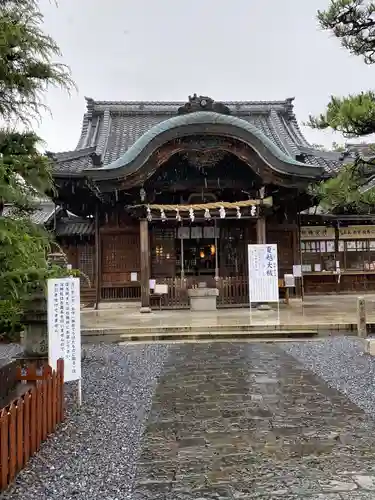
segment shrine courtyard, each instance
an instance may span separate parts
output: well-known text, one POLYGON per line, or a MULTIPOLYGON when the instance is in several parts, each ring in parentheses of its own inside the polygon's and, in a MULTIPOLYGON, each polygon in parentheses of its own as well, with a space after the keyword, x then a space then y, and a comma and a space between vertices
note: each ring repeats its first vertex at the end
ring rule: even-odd
MULTIPOLYGON (((236 308, 220 309, 214 312, 191 312, 187 310, 155 310, 150 313, 141 313, 139 304, 128 305, 112 303, 100 310, 83 309, 81 317, 84 338, 88 341, 169 340, 188 340, 188 336, 197 337, 209 334, 218 336, 233 333, 239 336, 243 333, 265 334, 277 331, 292 332, 315 332, 323 335, 338 332, 355 333, 357 326, 357 295, 307 296, 304 301, 291 299, 289 305, 280 302, 278 311, 275 305, 269 310, 259 310, 247 308, 236 308)), ((375 323, 375 295, 364 295, 366 302, 366 318, 370 333, 375 323)))
POLYGON ((84 500, 272 500, 373 500, 375 496, 375 394, 373 389, 375 358, 363 355, 359 339, 342 336, 313 342, 261 343, 208 343, 100 345, 87 346, 82 368, 83 406, 78 412, 74 407, 74 401, 69 398, 67 419, 55 435, 48 439, 39 452, 20 474, 10 489, 1 496, 1 500, 56 500, 62 498, 84 500))

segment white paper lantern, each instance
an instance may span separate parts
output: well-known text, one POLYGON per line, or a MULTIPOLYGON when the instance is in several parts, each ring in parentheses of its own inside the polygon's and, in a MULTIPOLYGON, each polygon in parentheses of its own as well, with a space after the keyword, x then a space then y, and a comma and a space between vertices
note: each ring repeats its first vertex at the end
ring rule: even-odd
POLYGON ((150 207, 147 207, 147 218, 148 222, 151 222, 152 220, 152 216, 150 207))
POLYGON ((222 219, 226 217, 226 214, 225 209, 222 205, 219 210, 220 219, 221 217, 222 219))
POLYGON ((182 220, 181 216, 178 209, 176 209, 176 220, 179 222, 183 221, 182 220))
POLYGON ((193 208, 190 208, 189 211, 189 217, 192 223, 193 221, 194 223, 195 217, 193 208))
POLYGON ((160 214, 162 222, 165 222, 167 218, 165 213, 163 208, 162 210, 161 208, 160 213, 160 214))
POLYGON ((211 219, 211 215, 210 214, 209 209, 206 208, 204 213, 204 217, 206 220, 210 220, 211 219))
POLYGON ((240 209, 240 207, 236 207, 236 216, 239 220, 240 219, 242 215, 240 209))

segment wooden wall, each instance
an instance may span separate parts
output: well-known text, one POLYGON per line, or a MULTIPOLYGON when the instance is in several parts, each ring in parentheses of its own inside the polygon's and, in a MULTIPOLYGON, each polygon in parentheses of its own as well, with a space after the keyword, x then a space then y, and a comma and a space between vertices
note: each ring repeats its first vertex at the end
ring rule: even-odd
POLYGON ((100 262, 101 274, 101 286, 117 286, 131 282, 131 272, 137 272, 139 276, 140 268, 140 253, 139 230, 139 222, 119 212, 113 212, 110 216, 101 221, 100 226, 100 234, 101 256, 100 262))
POLYGON ((109 234, 101 233, 101 284, 107 286, 114 286, 131 282, 131 273, 136 271, 139 279, 140 267, 139 232, 130 229, 127 231, 123 231, 116 234, 109 234))
POLYGON ((87 276, 92 284, 96 284, 95 267, 95 244, 94 237, 80 239, 76 237, 72 237, 68 238, 64 238, 60 243, 62 248, 68 259, 68 263, 72 265, 73 269, 78 269, 87 276))
POLYGON ((298 244, 298 230, 297 226, 292 224, 288 225, 283 225, 267 224, 266 229, 266 239, 267 243, 276 244, 278 245, 278 257, 279 277, 283 278, 284 274, 290 274, 293 270, 293 265, 300 264, 300 256, 298 244))
POLYGON ((73 269, 78 269, 87 276, 89 282, 83 277, 81 277, 81 300, 82 304, 93 305, 96 299, 96 283, 97 277, 95 271, 95 263, 96 255, 95 240, 93 236, 81 238, 73 235, 72 237, 60 239, 58 242, 66 255, 68 260, 68 263, 71 264, 73 269))
POLYGON ((247 276, 248 272, 248 267, 247 244, 256 243, 256 225, 255 220, 243 220, 239 221, 233 220, 223 220, 218 223, 220 228, 219 251, 219 266, 220 264, 219 275, 222 277, 247 276))

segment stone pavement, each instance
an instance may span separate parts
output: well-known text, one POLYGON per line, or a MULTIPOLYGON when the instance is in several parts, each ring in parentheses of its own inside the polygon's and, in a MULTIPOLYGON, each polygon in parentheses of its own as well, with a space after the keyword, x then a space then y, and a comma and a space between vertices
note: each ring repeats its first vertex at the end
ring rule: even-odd
MULTIPOLYGON (((249 308, 221 309, 215 312, 191 312, 187 310, 172 310, 154 311, 148 314, 139 313, 139 304, 121 306, 121 304, 97 311, 86 309, 82 310, 81 319, 83 329, 109 329, 124 328, 134 331, 138 329, 146 329, 170 328, 175 331, 181 328, 188 328, 197 329, 214 328, 239 327, 248 325, 261 326, 280 324, 284 326, 297 325, 303 328, 317 326, 329 328, 335 328, 338 324, 341 329, 350 329, 352 325, 357 325, 357 295, 328 296, 321 296, 307 297, 304 301, 298 300, 292 300, 289 306, 280 303, 280 312, 279 317, 276 311, 253 311, 251 314, 249 308)), ((367 322, 375 324, 375 295, 365 295, 367 311, 367 322)))
POLYGON ((299 365, 296 360, 274 345, 214 343, 174 345, 155 393, 152 408, 144 433, 133 493, 134 500, 243 500, 252 499, 369 500, 375 498, 375 423, 343 395, 332 389, 299 365))

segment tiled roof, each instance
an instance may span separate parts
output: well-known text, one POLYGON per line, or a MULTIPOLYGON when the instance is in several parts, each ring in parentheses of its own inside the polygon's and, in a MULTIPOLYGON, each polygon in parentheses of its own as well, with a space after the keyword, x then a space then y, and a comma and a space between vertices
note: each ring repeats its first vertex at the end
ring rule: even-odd
POLYGON ((95 153, 95 147, 90 147, 92 148, 87 148, 60 153, 46 153, 54 159, 54 168, 55 174, 61 173, 68 174, 78 174, 87 168, 93 168, 93 156, 95 153))
POLYGON ((113 162, 100 168, 91 169, 88 173, 94 177, 109 173, 109 175, 119 176, 120 169, 125 169, 129 173, 146 162, 151 150, 157 148, 157 144, 162 144, 171 137, 175 137, 179 134, 184 134, 186 129, 190 126, 190 135, 193 127, 198 127, 198 130, 211 130, 213 126, 217 132, 244 139, 252 147, 267 161, 276 168, 292 175, 300 175, 315 178, 317 174, 325 172, 322 168, 318 169, 314 166, 299 162, 295 158, 278 147, 265 133, 260 131, 258 127, 238 117, 211 111, 202 111, 185 114, 181 114, 164 121, 153 127, 139 138, 125 153, 113 162))
MULTIPOLYGON (((80 137, 76 150, 68 152, 52 154, 55 160, 55 174, 78 174, 87 169, 91 169, 96 166, 105 166, 110 164, 120 157, 141 137, 153 127, 177 115, 179 109, 185 102, 166 102, 96 101, 87 97, 87 110, 84 116, 80 137)), ((306 163, 318 166, 324 166, 328 171, 332 169, 332 161, 320 157, 321 151, 313 150, 302 134, 294 114, 293 99, 289 98, 283 101, 231 101, 222 103, 230 109, 231 115, 242 119, 254 126, 277 146, 280 151, 294 159, 301 154, 301 148, 306 147, 311 149, 310 154, 306 156, 306 163)))
MULTIPOLYGON (((54 216, 60 209, 60 207, 56 207, 51 201, 43 201, 35 211, 31 212, 30 217, 33 223, 40 225, 46 225, 51 222, 54 216)), ((12 205, 5 205, 3 211, 3 216, 7 217, 18 216, 12 205)))
POLYGON ((95 231, 95 225, 93 219, 84 219, 76 217, 71 218, 62 218, 58 220, 56 227, 56 232, 57 236, 70 236, 77 235, 84 236, 94 235, 95 231))

